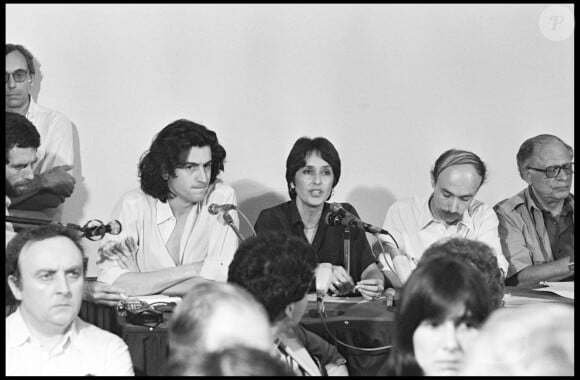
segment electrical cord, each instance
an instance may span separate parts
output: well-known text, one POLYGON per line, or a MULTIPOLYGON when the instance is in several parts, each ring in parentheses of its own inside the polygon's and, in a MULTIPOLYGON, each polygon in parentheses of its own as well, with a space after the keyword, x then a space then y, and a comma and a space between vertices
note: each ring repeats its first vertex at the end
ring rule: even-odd
MULTIPOLYGON (((356 350, 369 353, 374 352, 385 351, 393 347, 392 345, 376 347, 377 348, 367 348, 354 346, 346 343, 337 338, 334 334, 331 333, 326 322, 326 312, 318 312, 319 316, 325 330, 329 336, 333 339, 336 344, 339 344, 350 349, 356 350)), ((322 304, 323 301, 321 299, 317 299, 319 310, 324 310, 324 306, 322 304)))

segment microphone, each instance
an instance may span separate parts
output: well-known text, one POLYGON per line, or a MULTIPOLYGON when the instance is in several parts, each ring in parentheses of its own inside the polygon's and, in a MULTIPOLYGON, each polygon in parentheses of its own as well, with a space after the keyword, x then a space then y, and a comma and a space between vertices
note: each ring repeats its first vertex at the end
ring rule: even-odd
POLYGON ((118 220, 114 220, 105 225, 99 221, 92 221, 88 222, 85 226, 81 227, 80 229, 83 234, 83 236, 87 238, 98 237, 102 238, 107 233, 114 235, 118 235, 122 230, 122 225, 118 220), (93 226, 88 225, 92 222, 96 222, 98 224, 93 226))
POLYGON ((390 235, 387 231, 376 226, 366 223, 362 221, 355 215, 349 212, 339 203, 331 203, 330 206, 330 212, 327 213, 325 217, 325 221, 328 225, 335 226, 339 225, 348 226, 352 226, 370 233, 377 234, 383 234, 390 235))
POLYGON ((220 205, 216 204, 211 204, 208 208, 209 213, 212 215, 216 215, 221 212, 227 212, 231 210, 237 210, 237 207, 233 204, 224 204, 220 205))

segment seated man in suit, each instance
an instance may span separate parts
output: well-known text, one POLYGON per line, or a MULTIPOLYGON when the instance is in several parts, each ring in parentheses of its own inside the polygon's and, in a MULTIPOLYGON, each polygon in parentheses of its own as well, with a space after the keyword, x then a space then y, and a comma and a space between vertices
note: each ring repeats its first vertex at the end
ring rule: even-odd
POLYGON ((574 196, 570 193, 574 171, 573 148, 554 135, 543 134, 528 139, 521 145, 517 155, 517 165, 521 177, 529 186, 512 197, 499 203, 494 207, 499 219, 499 233, 504 254, 510 263, 507 275, 507 284, 536 286, 539 281, 556 281, 574 279, 574 196))
POLYGON ((307 305, 307 294, 317 263, 317 256, 312 246, 300 238, 289 236, 282 232, 271 231, 245 240, 240 246, 230 266, 227 280, 248 290, 267 310, 275 341, 275 345, 281 358, 299 375, 319 376, 323 374, 348 376, 346 361, 338 352, 336 348, 322 338, 299 325, 307 305))
MULTIPOLYGON (((219 181, 218 176, 223 170, 226 151, 219 143, 216 133, 192 121, 182 119, 171 123, 156 135, 148 152, 143 155, 139 164, 140 188, 127 192, 117 204, 111 218, 120 221, 123 230, 119 235, 106 237, 100 248, 101 261, 97 263, 100 271, 98 280, 125 290, 128 296, 163 294, 182 297, 196 282, 210 280, 226 282, 229 265, 238 246, 238 237, 225 221, 222 214, 212 216, 208 209, 211 204, 236 204, 235 190, 219 181)), ((233 223, 238 224, 237 214, 232 214, 233 223)))
POLYGON ((389 236, 381 235, 381 240, 386 243, 386 249, 389 254, 386 258, 385 274, 395 287, 400 287, 406 280, 428 246, 444 237, 461 237, 484 242, 494 250, 499 268, 506 274, 508 264, 502 253, 497 229, 498 219, 492 208, 475 198, 486 179, 487 169, 480 157, 469 151, 450 149, 445 152, 437 159, 431 172, 431 180, 433 191, 430 195, 397 201, 387 211, 383 227, 393 235, 399 247, 397 248, 394 240, 389 236), (387 268, 394 269, 395 274, 387 268))

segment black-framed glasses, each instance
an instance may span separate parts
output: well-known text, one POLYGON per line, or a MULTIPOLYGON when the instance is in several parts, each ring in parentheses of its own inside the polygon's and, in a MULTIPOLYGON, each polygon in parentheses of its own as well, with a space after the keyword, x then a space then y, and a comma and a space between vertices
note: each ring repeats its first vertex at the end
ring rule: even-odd
POLYGON ((558 165, 548 167, 544 169, 535 168, 531 167, 527 167, 527 169, 535 170, 536 171, 543 172, 546 176, 548 178, 553 178, 557 177, 562 169, 566 175, 570 175, 574 173, 574 162, 571 162, 566 164, 558 166, 558 165))
POLYGON ((5 83, 8 83, 11 75, 14 80, 15 81, 21 83, 28 79, 28 74, 30 73, 26 70, 22 69, 18 69, 12 73, 5 72, 5 83))

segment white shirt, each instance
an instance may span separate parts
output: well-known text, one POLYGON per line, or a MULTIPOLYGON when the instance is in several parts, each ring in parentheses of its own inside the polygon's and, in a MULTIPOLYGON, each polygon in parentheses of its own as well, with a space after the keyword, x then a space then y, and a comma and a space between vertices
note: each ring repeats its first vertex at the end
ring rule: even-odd
MULTIPOLYGON (((14 230, 13 225, 11 222, 6 222, 5 225, 6 225, 5 230, 6 228, 5 242, 6 247, 8 243, 16 234, 14 230)), ((6 199, 5 204, 6 208, 5 213, 6 217, 12 215, 10 214, 8 209, 11 203, 10 199, 6 194, 5 199, 6 199)))
MULTIPOLYGON (((498 219, 493 209, 480 201, 474 200, 464 214, 462 220, 454 225, 447 225, 443 222, 434 218, 429 207, 430 196, 416 197, 395 202, 388 210, 382 227, 394 236, 400 248, 404 249, 411 258, 418 262, 427 248, 436 241, 446 237, 461 237, 480 241, 489 245, 495 252, 500 269, 507 273, 508 263, 502 252, 498 231, 498 219)), ((394 245, 392 238, 387 235, 381 235, 381 239, 394 245)))
MULTIPOLYGON (((34 168, 34 174, 42 173, 57 166, 66 165, 74 165, 74 149, 73 126, 71 121, 64 115, 58 112, 39 105, 30 97, 30 101, 28 110, 25 117, 33 123, 40 135, 40 145, 37 151, 38 160, 34 168)), ((64 203, 54 208, 49 208, 42 210, 28 211, 12 209, 12 214, 16 216, 56 221, 60 222, 63 213, 64 203)), ((79 172, 80 168, 76 168, 68 173, 72 173, 75 171, 79 172)))
MULTIPOLYGON (((236 204, 236 196, 232 188, 220 182, 217 182, 210 187, 204 200, 194 205, 188 215, 180 242, 179 255, 179 265, 192 264, 197 267, 197 275, 212 280, 227 282, 228 267, 239 244, 238 238, 233 230, 224 220, 222 214, 214 215, 209 214, 208 209, 209 204, 236 204)), ((111 220, 118 219, 122 226, 122 232, 117 236, 106 235, 102 245, 110 241, 121 241, 130 236, 134 238, 138 247, 136 255, 137 266, 141 272, 149 272, 177 266, 166 246, 170 236, 177 222, 168 203, 164 203, 138 190, 132 190, 124 195, 115 207, 111 220)), ((116 260, 107 260, 98 263, 99 273, 98 280, 111 284, 120 276, 130 270, 120 267, 116 260)), ((239 220, 236 212, 230 212, 235 225, 239 227, 239 220)))
POLYGON ((39 343, 31 334, 21 314, 19 308, 6 319, 6 376, 83 376, 87 375, 108 376, 133 376, 134 372, 128 348, 121 338, 86 322, 77 317, 64 337, 61 343, 50 352, 44 351, 39 343))

